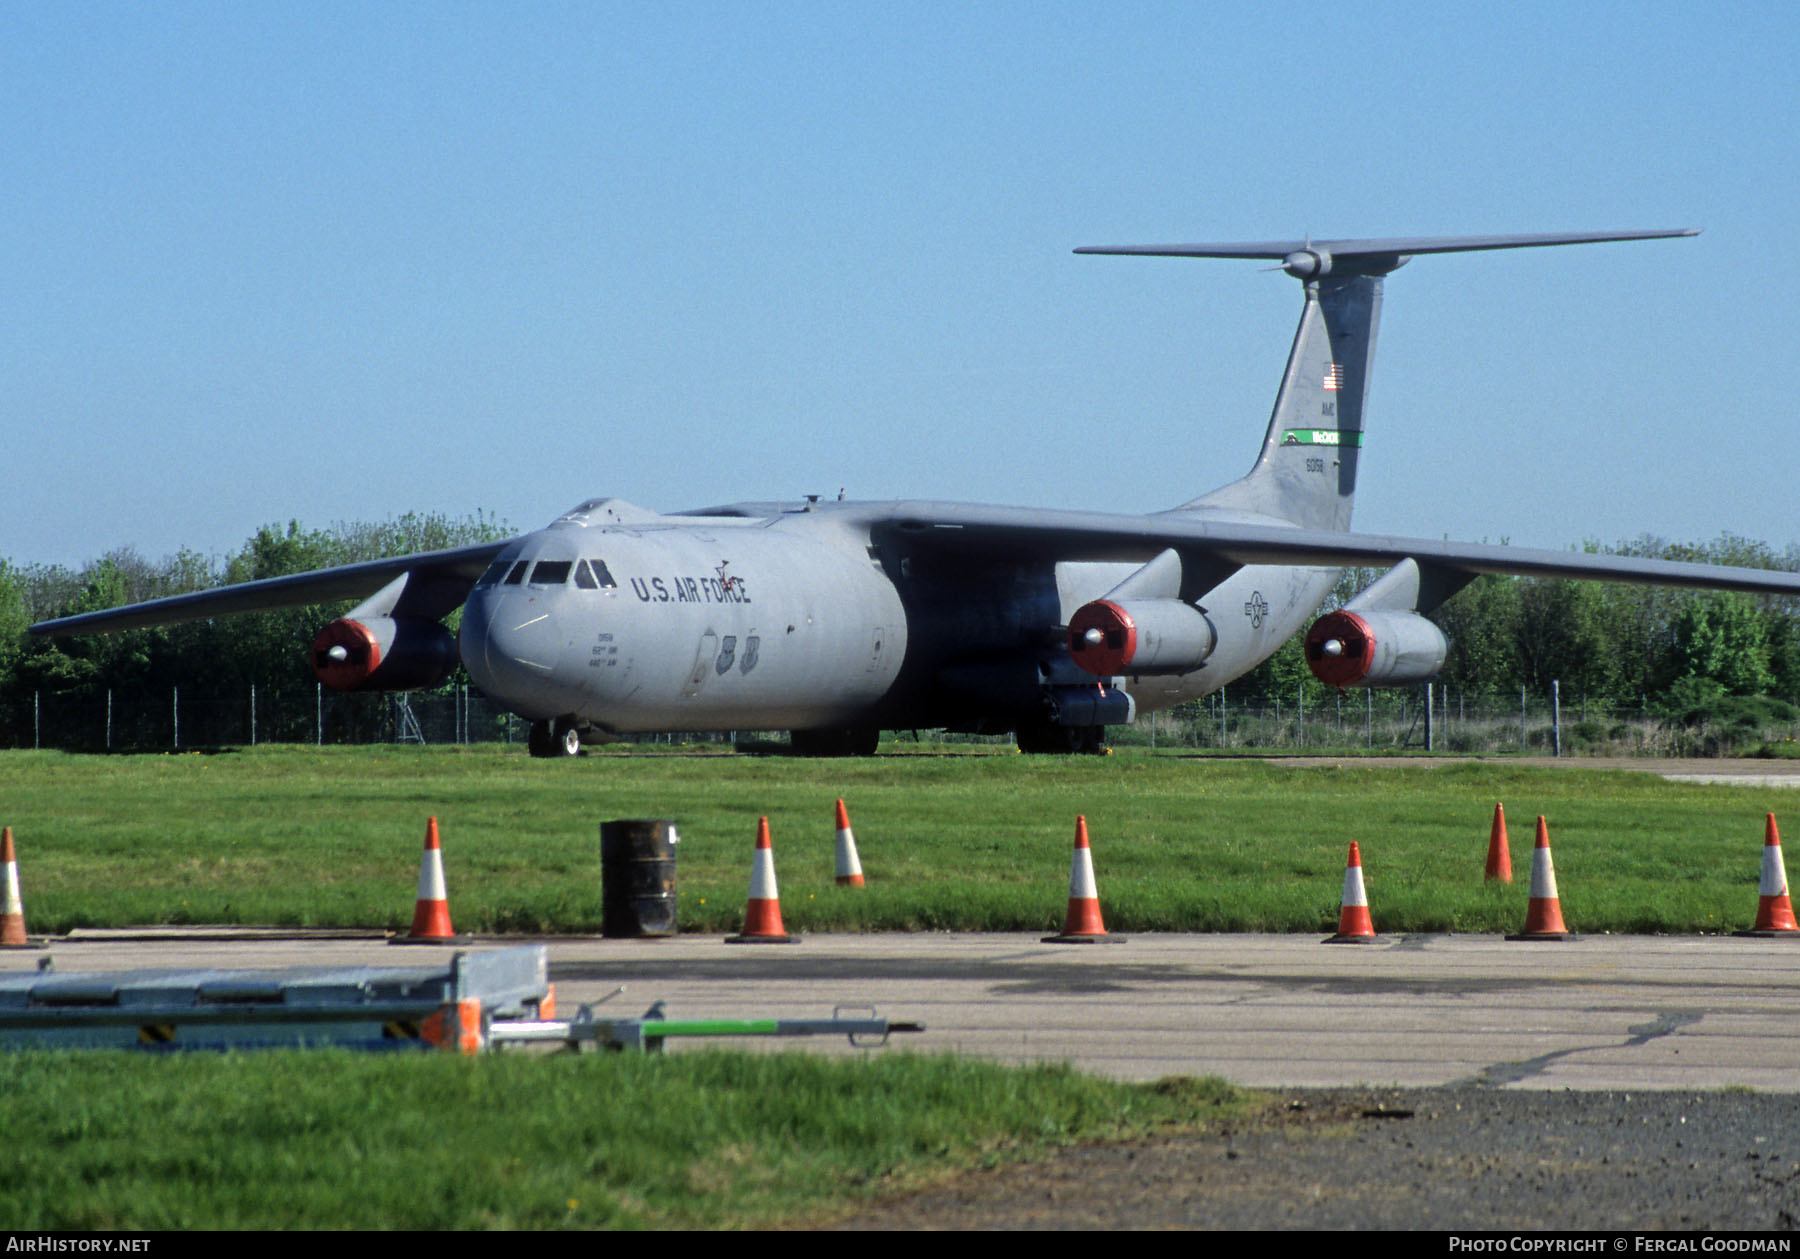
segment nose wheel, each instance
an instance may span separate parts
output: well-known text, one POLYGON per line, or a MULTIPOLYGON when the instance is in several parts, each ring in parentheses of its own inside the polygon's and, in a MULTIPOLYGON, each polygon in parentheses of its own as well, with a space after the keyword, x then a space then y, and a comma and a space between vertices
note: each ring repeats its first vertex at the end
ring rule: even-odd
POLYGON ((547 758, 573 757, 580 754, 582 744, 580 730, 572 719, 560 718, 553 721, 538 721, 531 724, 528 734, 528 751, 532 757, 547 758))

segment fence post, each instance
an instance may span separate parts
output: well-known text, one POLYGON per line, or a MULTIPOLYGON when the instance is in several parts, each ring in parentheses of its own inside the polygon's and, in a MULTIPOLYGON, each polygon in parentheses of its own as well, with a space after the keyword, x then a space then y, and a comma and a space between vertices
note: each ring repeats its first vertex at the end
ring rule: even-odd
POLYGON ((1559 681, 1553 679, 1552 686, 1552 722, 1554 742, 1554 755, 1560 759, 1562 748, 1560 722, 1560 708, 1559 681))
POLYGON ((112 744, 113 694, 112 688, 107 689, 105 740, 105 748, 110 751, 112 744))
POLYGON ((1424 716, 1425 732, 1425 746, 1428 753, 1435 750, 1434 733, 1434 683, 1427 681, 1425 685, 1425 712, 1424 716))
POLYGON ((1528 747, 1527 730, 1526 697, 1526 687, 1522 683, 1520 695, 1520 726, 1521 754, 1525 753, 1528 747))
POLYGON ((33 710, 34 718, 33 722, 34 732, 34 750, 41 750, 40 725, 40 700, 41 692, 34 690, 34 699, 33 710))
POLYGON ((179 715, 178 686, 173 686, 172 691, 172 745, 175 750, 179 750, 179 715))
POLYGON ((253 748, 256 744, 256 691, 255 684, 251 683, 249 688, 250 706, 249 714, 250 720, 250 744, 253 748))
POLYGON ((322 746, 322 683, 315 683, 315 738, 316 746, 322 746))

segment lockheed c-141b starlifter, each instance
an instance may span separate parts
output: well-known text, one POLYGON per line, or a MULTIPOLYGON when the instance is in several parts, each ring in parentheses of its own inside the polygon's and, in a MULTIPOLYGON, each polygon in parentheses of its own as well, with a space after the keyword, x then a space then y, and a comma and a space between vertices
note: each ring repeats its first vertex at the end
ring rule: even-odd
POLYGON ((439 686, 460 663, 488 698, 530 721, 534 755, 574 755, 584 740, 645 731, 786 730, 802 754, 869 754, 884 727, 1013 732, 1025 752, 1098 751, 1107 726, 1211 693, 1253 668, 1304 627, 1307 664, 1333 686, 1405 685, 1431 679, 1443 665, 1448 643, 1426 614, 1480 574, 1522 574, 1800 595, 1800 574, 1349 533, 1384 278, 1416 255, 1694 235, 1690 230, 1103 247, 1077 253, 1270 260, 1302 284, 1305 304, 1256 463, 1245 476, 1170 510, 1135 515, 933 502, 752 502, 662 514, 613 497, 588 500, 538 531, 499 541, 288 576, 43 622, 35 634, 87 634, 349 598, 362 601, 318 632, 310 658, 320 680, 342 690, 404 690, 439 686), (1313 620, 1344 566, 1385 566, 1387 571, 1341 609, 1313 620), (441 622, 460 606, 457 636, 441 622))

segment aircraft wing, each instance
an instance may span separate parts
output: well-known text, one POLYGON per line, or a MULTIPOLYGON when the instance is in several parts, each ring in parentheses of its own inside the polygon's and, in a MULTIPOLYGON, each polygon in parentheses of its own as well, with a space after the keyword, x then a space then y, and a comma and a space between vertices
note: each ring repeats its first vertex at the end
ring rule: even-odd
POLYGON ((1141 515, 1002 508, 956 503, 904 502, 884 505, 868 522, 875 539, 891 538, 976 558, 1031 558, 1061 561, 1147 561, 1169 547, 1178 551, 1189 573, 1209 588, 1242 567, 1253 565, 1338 567, 1389 566, 1407 558, 1448 573, 1471 577, 1490 574, 1564 578, 1800 596, 1800 573, 1610 555, 1236 523, 1180 511, 1141 515))
POLYGON ((433 552, 412 554, 228 586, 41 622, 29 627, 34 635, 53 636, 115 632, 241 613, 368 597, 403 575, 411 574, 407 591, 417 602, 414 609, 420 615, 440 616, 457 607, 493 558, 510 543, 511 539, 433 552))

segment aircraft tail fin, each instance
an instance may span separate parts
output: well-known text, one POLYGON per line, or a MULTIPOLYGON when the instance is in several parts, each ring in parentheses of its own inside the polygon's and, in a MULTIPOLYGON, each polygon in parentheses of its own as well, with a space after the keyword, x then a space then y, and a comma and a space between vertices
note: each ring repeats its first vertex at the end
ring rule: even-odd
POLYGON ((1076 253, 1149 256, 1269 259, 1305 285, 1305 302, 1260 455, 1248 475, 1175 509, 1226 508, 1287 521, 1307 529, 1346 530, 1349 526, 1365 427, 1364 416, 1379 321, 1384 277, 1416 255, 1697 235, 1694 229, 1486 236, 1100 247, 1081 248, 1076 253))

